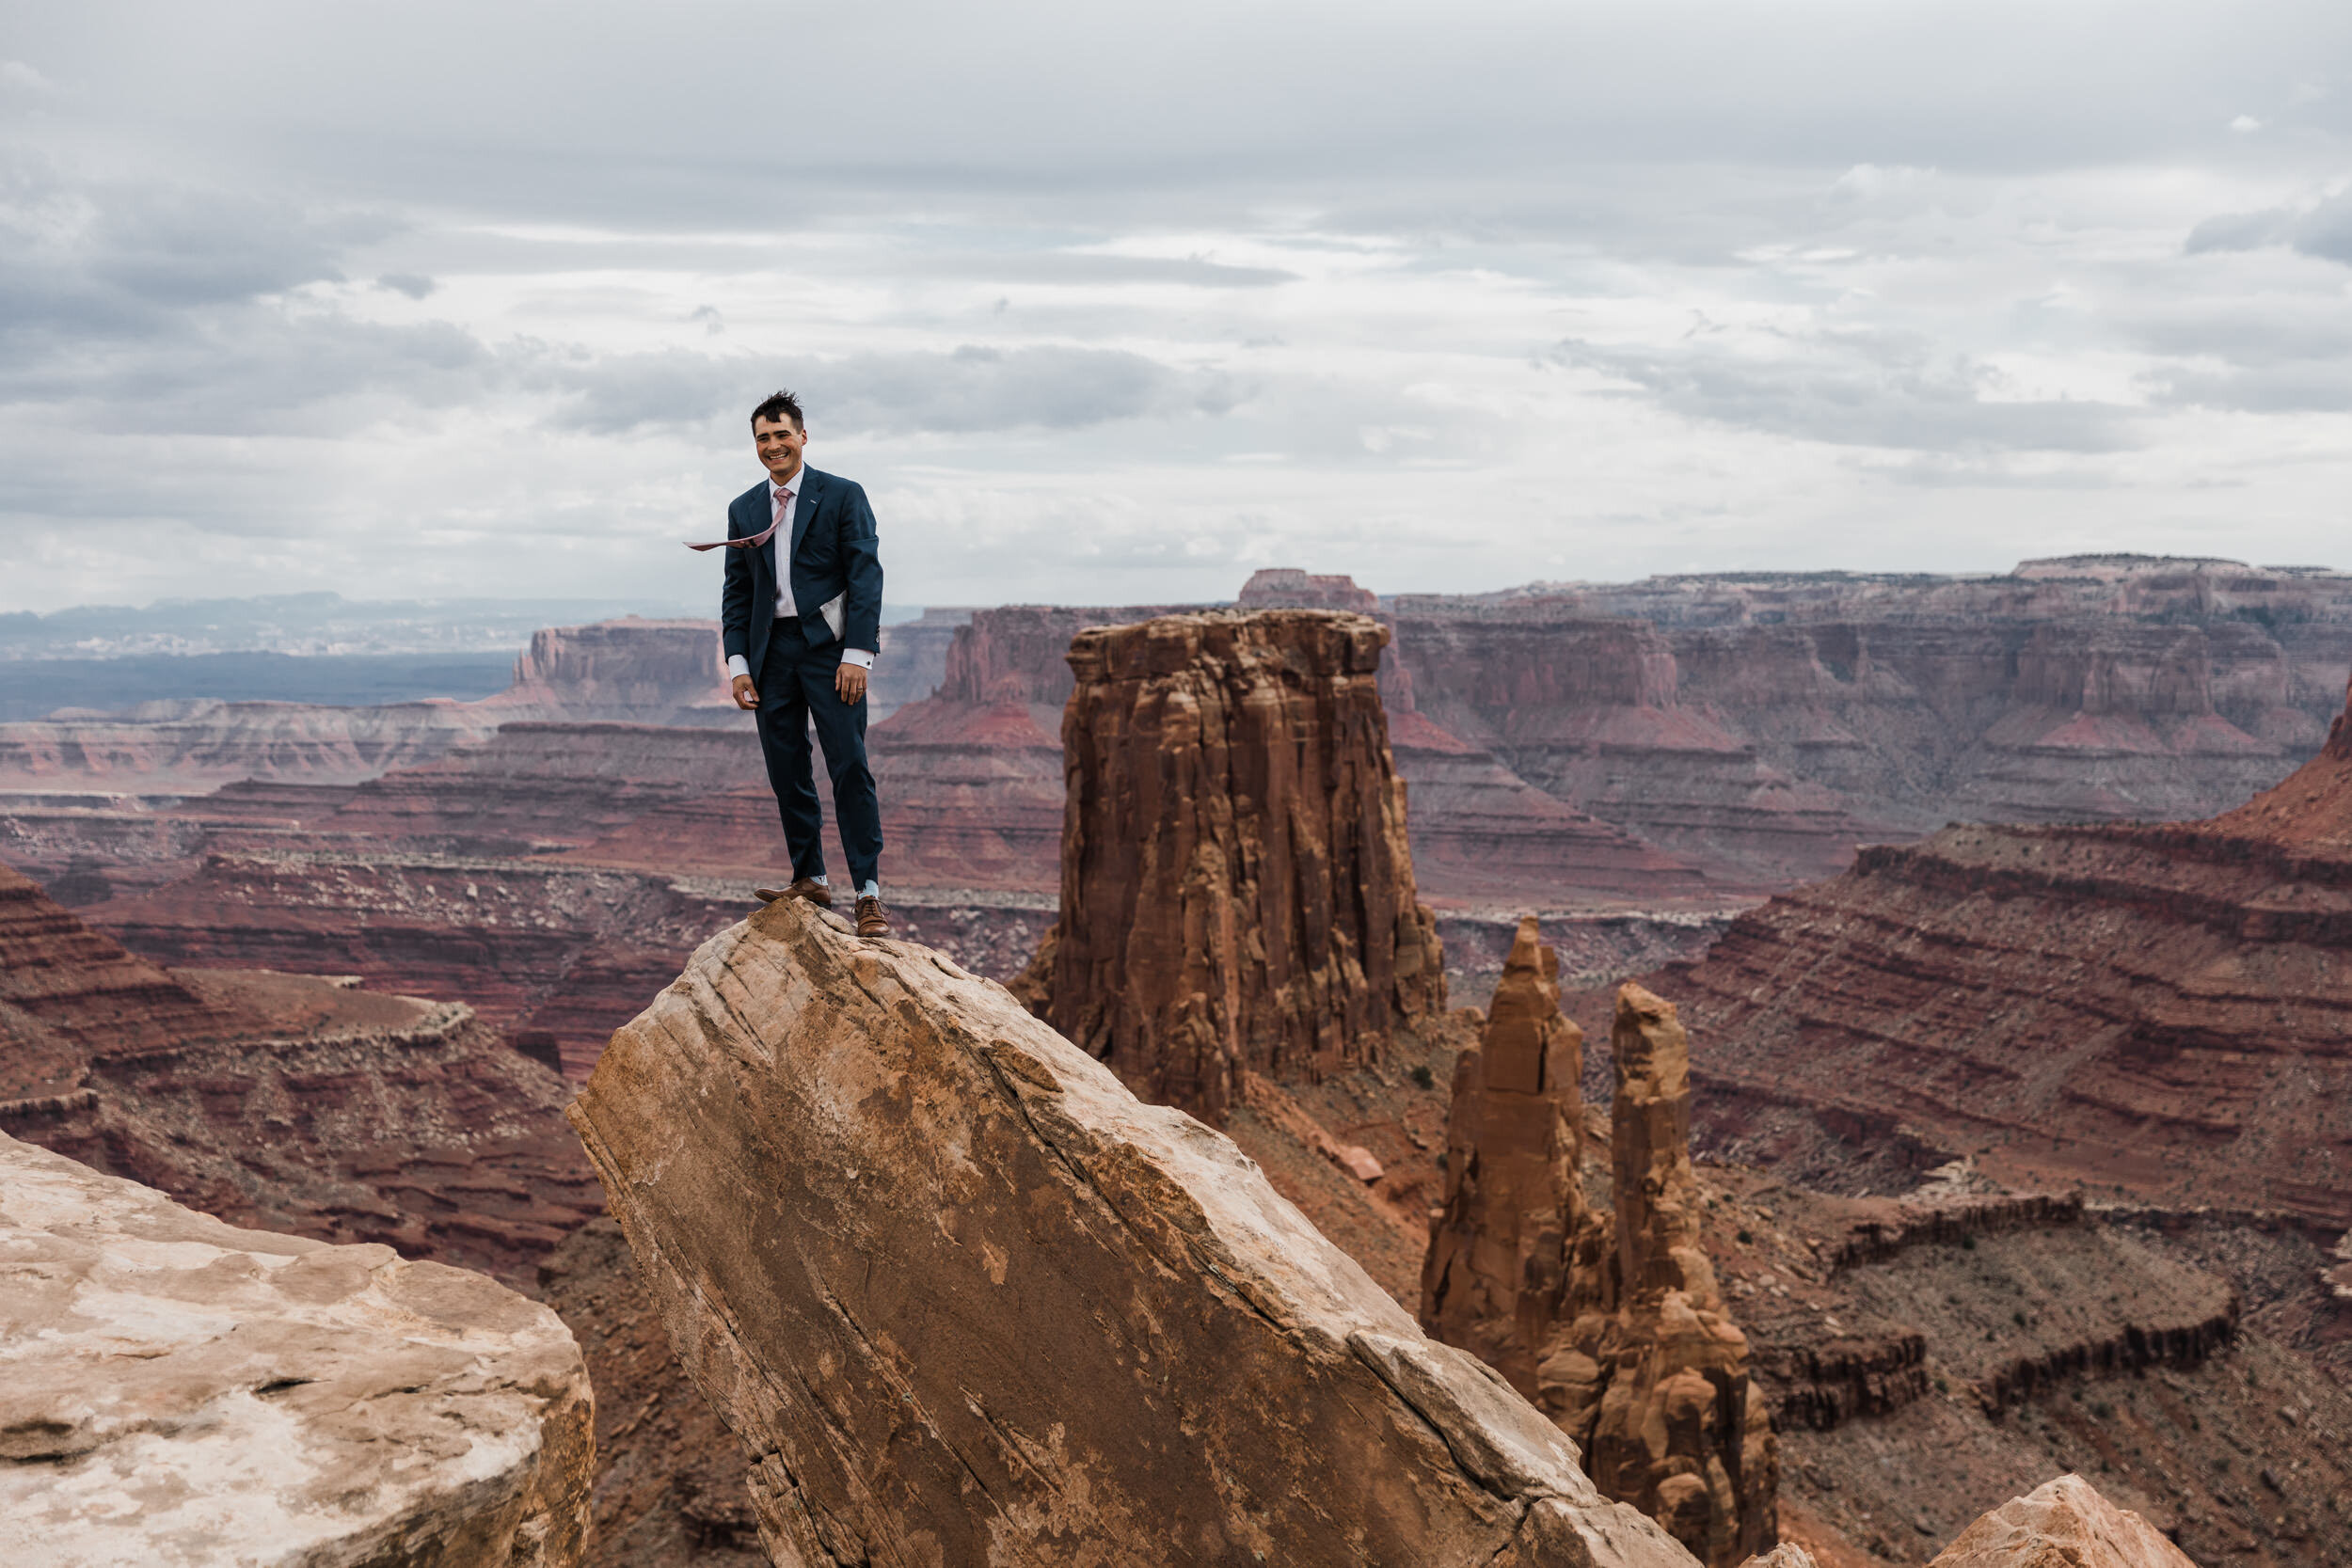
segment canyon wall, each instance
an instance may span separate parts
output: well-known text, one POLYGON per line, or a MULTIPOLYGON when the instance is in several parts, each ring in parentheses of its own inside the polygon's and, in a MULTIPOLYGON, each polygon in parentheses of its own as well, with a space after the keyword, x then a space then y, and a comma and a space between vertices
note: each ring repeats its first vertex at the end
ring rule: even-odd
MULTIPOLYGON (((2352 653, 2352 577, 2202 562, 2084 557, 1979 578, 1787 573, 1660 578, 1624 585, 1539 584, 1481 595, 1398 595, 1377 611, 1395 635, 1380 672, 1397 768, 1414 791, 1409 827, 1426 895, 1476 909, 1607 903, 1716 909, 1844 870, 1858 844, 1911 840, 1951 820, 2147 820, 2208 816, 2276 782, 2320 738, 2352 653)), ((62 814, 130 815, 133 796, 183 796, 245 781, 351 785, 461 758, 506 723, 630 724, 751 736, 720 690, 712 623, 624 620, 539 632, 507 691, 488 700, 346 710, 279 704, 182 704, 0 726, 0 792, 15 792, 0 840, 87 834, 85 879, 110 874, 108 834, 62 814)), ((886 629, 871 701, 873 756, 901 886, 1044 894, 1058 886, 1059 709, 1069 691, 1068 642, 1084 626, 1145 620, 1165 607, 1032 607, 936 611, 886 629)), ((650 754, 642 772, 582 789, 617 861, 712 873, 774 848, 755 776, 713 792, 650 754)), ((466 804, 448 779, 389 788, 439 790, 501 854, 542 839, 578 846, 554 806, 510 794, 466 804)), ((1344 578, 1269 570, 1243 588, 1248 605, 1366 609, 1378 603, 1344 578)), ((579 781, 601 764, 561 763, 549 777, 579 781)), ((609 742, 576 729, 568 742, 594 752, 609 742)))
POLYGON ((1041 1015, 1149 1098, 1220 1120, 1236 1098, 1241 1071, 1311 1078, 1380 1059, 1392 1034, 1442 1011, 1445 981, 1431 914, 1418 901, 1405 830, 1405 791, 1392 770, 1375 678, 1385 630, 1363 616, 1312 610, 1179 615, 1080 633, 1068 653, 1075 682, 1061 722, 1067 778, 1059 916, 1025 982, 1041 1015))
POLYGON ((134 956, 0 868, 0 1130, 160 1191, 235 1223, 342 1243, 382 1243, 527 1282, 538 1259, 598 1209, 595 1183, 559 1117, 566 1091, 556 1072, 508 1049, 463 1006, 371 992, 335 980, 279 973, 162 968, 134 956))
POLYGON ((1913 1147, 1927 1163, 1959 1151, 2012 1185, 2079 1185, 2168 1206, 2280 1211, 2339 1230, 2352 1224, 2352 755, 2340 721, 2333 740, 2305 768, 2243 808, 2204 823, 2168 827, 1952 827, 1917 846, 1867 849, 1850 874, 1780 897, 1738 920, 1703 959, 1671 975, 1703 1026, 1704 1125, 1712 1142, 1796 1168, 1852 1166, 1856 1154, 1913 1147))
POLYGON ((1273 1191, 1230 1142, 1174 1109, 1139 1103, 1106 1069, 989 986, 913 943, 858 942, 830 911, 781 901, 713 940, 608 1050, 573 1113, 687 1368, 754 1458, 752 1488, 763 1539, 777 1560, 1188 1564, 1198 1562, 1688 1565, 1685 1552, 1636 1512, 1597 1497, 1560 1433, 1470 1356, 1424 1339, 1409 1317, 1273 1191))
POLYGON ((592 1397, 578 1346, 554 1313, 472 1273, 400 1258, 385 1244, 339 1246, 229 1226, 140 1187, 0 1134, 0 1251, 14 1260, 0 1283, 0 1517, 8 1521, 13 1560, 201 1568, 230 1560, 314 1568, 363 1562, 429 1562, 452 1568, 570 1568, 581 1560, 588 1521, 592 1397))

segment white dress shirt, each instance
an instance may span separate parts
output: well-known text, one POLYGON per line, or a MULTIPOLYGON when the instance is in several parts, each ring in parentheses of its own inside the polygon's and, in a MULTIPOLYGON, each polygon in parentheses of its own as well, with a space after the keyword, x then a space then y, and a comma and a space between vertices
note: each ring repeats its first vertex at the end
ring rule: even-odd
MULTIPOLYGON (((789 578, 789 550, 798 501, 797 491, 805 469, 797 470, 792 480, 782 485, 771 479, 770 488, 775 533, 770 542, 776 568, 777 600, 772 613, 776 619, 798 616, 789 578)), ((870 650, 845 649, 841 661, 871 670, 877 655, 870 650)), ((730 655, 726 663, 731 677, 750 674, 746 655, 730 655)))

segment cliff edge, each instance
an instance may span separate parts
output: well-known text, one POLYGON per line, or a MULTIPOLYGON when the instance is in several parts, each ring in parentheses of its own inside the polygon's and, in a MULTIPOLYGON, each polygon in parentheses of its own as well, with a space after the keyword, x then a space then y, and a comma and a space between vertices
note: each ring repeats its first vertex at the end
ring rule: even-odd
POLYGON ((752 1491, 764 1543, 778 1562, 1452 1564, 1691 1566, 1690 1555, 1635 1510, 1599 1498, 1558 1429, 1469 1355, 1425 1339, 1409 1316, 1276 1193, 1225 1137, 1174 1109, 1141 1104, 1106 1069, 1024 1010, 1009 992, 910 942, 859 942, 833 914, 780 902, 707 942, 676 982, 614 1037, 572 1113, 686 1367, 753 1457, 752 1491))
POLYGON ((592 1400, 579 1348, 553 1312, 465 1270, 403 1259, 383 1244, 341 1246, 230 1227, 140 1187, 0 1134, 0 1520, 10 1562, 197 1568, 230 1561, 268 1568, 414 1562, 442 1568, 566 1568, 580 1561, 589 1511, 592 1400))

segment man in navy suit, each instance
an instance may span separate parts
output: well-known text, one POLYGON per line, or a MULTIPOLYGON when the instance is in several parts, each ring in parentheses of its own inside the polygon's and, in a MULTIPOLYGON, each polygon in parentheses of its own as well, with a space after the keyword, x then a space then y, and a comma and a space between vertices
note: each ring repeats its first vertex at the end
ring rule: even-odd
POLYGON ((778 801, 794 879, 787 890, 759 889, 759 898, 801 897, 829 908, 833 902, 821 848, 821 818, 812 776, 808 729, 813 722, 832 782, 836 823, 854 895, 857 930, 864 937, 888 937, 892 929, 880 895, 879 861, 882 844, 877 792, 866 753, 866 686, 878 647, 883 577, 873 514, 860 485, 807 467, 802 459, 807 436, 801 407, 789 392, 779 391, 757 405, 751 421, 756 454, 770 477, 730 503, 722 615, 723 644, 737 705, 755 712, 766 767, 778 801))

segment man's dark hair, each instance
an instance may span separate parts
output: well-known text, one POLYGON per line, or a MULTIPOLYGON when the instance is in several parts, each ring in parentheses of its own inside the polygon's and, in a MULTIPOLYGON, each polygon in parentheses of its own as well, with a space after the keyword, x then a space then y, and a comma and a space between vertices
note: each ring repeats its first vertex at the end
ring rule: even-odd
POLYGON ((751 418, 754 424, 763 418, 777 421, 788 420, 797 429, 805 429, 801 404, 789 390, 778 390, 758 404, 753 412, 751 418))

